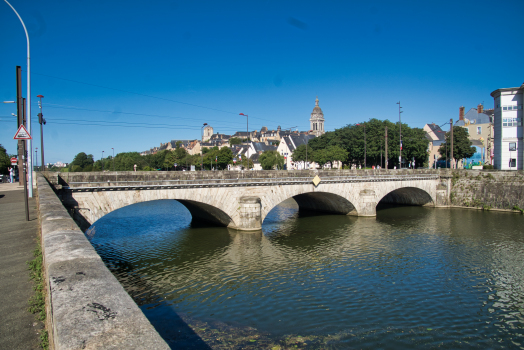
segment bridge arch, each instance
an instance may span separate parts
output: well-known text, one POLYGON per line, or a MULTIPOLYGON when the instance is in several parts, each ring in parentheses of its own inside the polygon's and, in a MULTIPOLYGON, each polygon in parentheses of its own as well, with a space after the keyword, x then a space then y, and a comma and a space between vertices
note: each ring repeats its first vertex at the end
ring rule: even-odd
POLYGON ((359 215, 355 204, 357 200, 353 193, 345 191, 341 192, 327 186, 321 190, 316 190, 310 186, 303 188, 300 185, 293 189, 289 188, 281 188, 279 186, 261 197, 261 222, 263 222, 269 212, 275 207, 287 199, 292 198, 298 203, 299 210, 312 211, 344 215, 359 215))
POLYGON ((430 194, 425 190, 420 188, 414 187, 401 187, 390 192, 386 194, 378 200, 377 205, 382 204, 396 204, 418 206, 434 206, 434 200, 430 194))
POLYGON ((205 222, 213 225, 234 227, 235 223, 225 207, 215 204, 218 202, 216 196, 205 196, 194 193, 187 193, 183 191, 139 191, 125 190, 119 191, 81 192, 75 193, 74 199, 72 196, 64 199, 68 206, 73 207, 73 213, 75 220, 80 223, 81 228, 85 230, 93 223, 107 214, 116 210, 133 204, 158 200, 176 200, 186 207, 192 215, 192 222, 205 222))

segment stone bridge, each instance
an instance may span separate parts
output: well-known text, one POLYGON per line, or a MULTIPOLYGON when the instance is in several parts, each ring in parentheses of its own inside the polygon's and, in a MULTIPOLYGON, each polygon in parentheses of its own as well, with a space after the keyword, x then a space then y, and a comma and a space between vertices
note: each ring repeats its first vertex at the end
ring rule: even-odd
POLYGON ((241 230, 260 230, 262 223, 269 212, 282 201, 293 197, 301 211, 311 211, 345 215, 375 216, 378 202, 438 207, 445 207, 449 205, 450 174, 444 170, 377 170, 285 171, 257 171, 235 172, 231 171, 197 172, 115 172, 93 173, 60 173, 48 174, 48 179, 83 230, 105 215, 120 208, 136 203, 155 200, 177 200, 189 210, 194 222, 205 222, 241 230), (316 176, 320 182, 314 181, 316 176))

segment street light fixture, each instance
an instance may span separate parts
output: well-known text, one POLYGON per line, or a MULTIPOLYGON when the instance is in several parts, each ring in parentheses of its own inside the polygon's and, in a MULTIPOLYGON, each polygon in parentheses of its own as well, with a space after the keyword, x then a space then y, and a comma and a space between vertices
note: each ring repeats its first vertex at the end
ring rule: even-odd
POLYGON ((247 132, 246 139, 247 137, 247 142, 249 142, 249 133, 248 128, 249 130, 248 125, 248 115, 247 115, 243 113, 239 113, 239 115, 246 116, 247 127, 246 132, 247 132))
POLYGON ((113 152, 113 160, 112 158, 113 162, 113 171, 115 171, 115 163, 114 152, 114 148, 112 148, 113 152))
POLYGON ((104 171, 104 167, 103 160, 104 156, 103 158, 104 152, 103 150, 102 152, 102 157, 101 161, 102 167, 102 173, 104 171))
POLYGON ((208 125, 207 123, 203 123, 203 126, 201 128, 201 138, 202 136, 201 143, 201 171, 203 171, 203 128, 208 125))
POLYGON ((401 168, 402 162, 401 164, 402 156, 402 141, 401 124, 401 113, 404 111, 401 111, 400 101, 396 103, 399 105, 399 131, 400 145, 399 162, 399 169, 401 169, 401 168))
MULTIPOLYGON (((21 22, 25 32, 27 41, 27 126, 28 132, 31 136, 31 93, 30 70, 30 42, 28 33, 25 25, 22 19, 18 13, 10 3, 6 0, 4 0, 12 9, 15 13, 21 22)), ((28 197, 33 197, 33 178, 32 169, 33 171, 32 162, 32 141, 33 140, 29 139, 29 156, 27 160, 28 172, 29 189, 28 193, 28 197)))
MULTIPOLYGON (((368 164, 366 162, 367 150, 366 133, 365 128, 365 123, 363 123, 364 133, 365 152, 364 153, 364 169, 366 169, 366 165, 368 164)), ((359 126, 360 126, 360 124, 356 124, 359 126)))
POLYGON ((40 99, 38 103, 39 103, 40 113, 38 113, 38 118, 40 126, 41 136, 41 158, 42 170, 45 170, 44 154, 44 150, 43 131, 43 127, 46 123, 46 121, 43 117, 42 108, 42 101, 43 95, 38 95, 36 96, 40 99))

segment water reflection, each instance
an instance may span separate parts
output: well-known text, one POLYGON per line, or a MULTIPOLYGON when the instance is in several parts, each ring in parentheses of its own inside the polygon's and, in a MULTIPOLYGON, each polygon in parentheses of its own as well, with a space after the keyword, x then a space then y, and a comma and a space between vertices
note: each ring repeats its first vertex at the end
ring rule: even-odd
POLYGON ((106 263, 164 337, 175 347, 186 347, 191 343, 218 348, 236 346, 259 348, 278 346, 291 347, 298 344, 305 348, 351 348, 460 347, 521 348, 524 307, 524 285, 522 217, 513 214, 411 207, 385 208, 377 212, 377 218, 359 218, 333 215, 301 216, 292 200, 275 208, 267 217, 261 233, 246 233, 211 227, 191 228, 189 214, 177 201, 157 201, 137 204, 112 213, 96 222, 91 241, 106 263), (197 332, 191 335, 184 326, 197 332))

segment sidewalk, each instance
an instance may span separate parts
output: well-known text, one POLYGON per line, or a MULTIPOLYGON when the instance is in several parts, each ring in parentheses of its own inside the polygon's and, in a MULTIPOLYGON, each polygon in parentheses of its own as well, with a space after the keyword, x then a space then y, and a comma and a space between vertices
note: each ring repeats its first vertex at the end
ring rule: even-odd
POLYGON ((35 198, 29 198, 29 213, 30 221, 26 221, 23 186, 17 184, 1 183, 0 188, 0 349, 39 349, 39 336, 37 332, 43 327, 42 322, 36 321, 35 316, 27 311, 29 298, 33 295, 32 284, 29 280, 29 273, 26 262, 33 259, 33 251, 36 247, 39 227, 37 215, 35 198))

